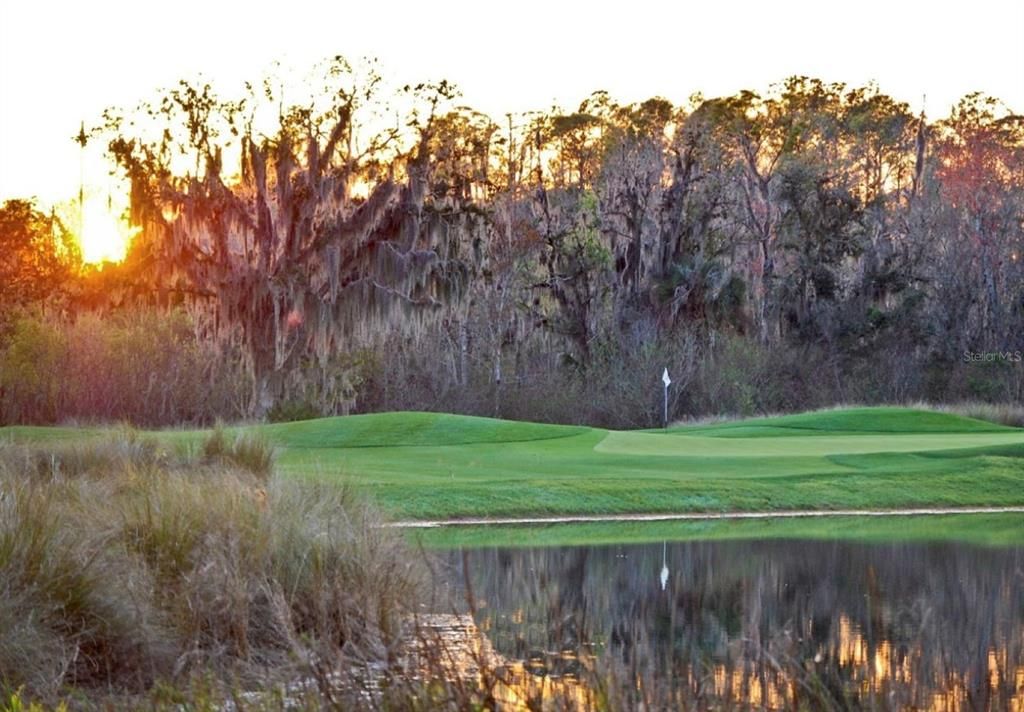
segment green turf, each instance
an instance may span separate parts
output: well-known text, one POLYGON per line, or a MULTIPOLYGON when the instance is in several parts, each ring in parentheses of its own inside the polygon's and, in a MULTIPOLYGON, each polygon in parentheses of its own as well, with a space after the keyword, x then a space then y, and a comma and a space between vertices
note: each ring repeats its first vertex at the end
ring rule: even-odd
POLYGON ((1015 514, 976 514, 968 515, 895 516, 891 517, 853 517, 843 516, 808 519, 769 519, 639 522, 568 523, 561 524, 504 526, 458 526, 406 530, 406 535, 412 542, 430 549, 596 545, 688 541, 772 539, 807 540, 847 540, 869 542, 922 542, 959 541, 984 546, 1024 546, 1024 516, 1015 514))
POLYGON ((339 448, 439 446, 520 442, 561 438, 586 432, 586 428, 512 421, 437 413, 415 412, 398 412, 342 417, 335 417, 262 426, 262 432, 275 441, 290 448, 339 448))
MULTIPOLYGON (((433 518, 559 514, 803 509, 888 508, 934 506, 1024 505, 1024 431, 943 413, 895 408, 859 408, 667 430, 621 432, 426 413, 388 413, 234 428, 262 433, 280 447, 279 468, 288 476, 347 479, 372 494, 392 517, 433 518)), ((14 428, 0 431, 18 439, 71 438, 100 432, 70 428, 14 428)), ((169 431, 160 436, 175 441, 199 439, 200 431, 169 431)))

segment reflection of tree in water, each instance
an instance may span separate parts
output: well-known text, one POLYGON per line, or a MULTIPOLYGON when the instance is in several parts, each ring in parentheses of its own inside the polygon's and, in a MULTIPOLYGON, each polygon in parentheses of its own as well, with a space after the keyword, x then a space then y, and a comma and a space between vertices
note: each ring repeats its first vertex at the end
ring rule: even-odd
POLYGON ((954 545, 867 545, 836 542, 701 542, 669 544, 667 558, 670 577, 665 591, 661 591, 662 545, 472 551, 464 559, 480 605, 478 619, 499 652, 524 661, 538 674, 572 674, 590 653, 653 689, 675 701, 733 697, 770 706, 773 701, 825 697, 855 706, 870 699, 883 700, 887 708, 911 705, 927 709, 1001 709, 1024 702, 1024 549, 979 549, 954 545))

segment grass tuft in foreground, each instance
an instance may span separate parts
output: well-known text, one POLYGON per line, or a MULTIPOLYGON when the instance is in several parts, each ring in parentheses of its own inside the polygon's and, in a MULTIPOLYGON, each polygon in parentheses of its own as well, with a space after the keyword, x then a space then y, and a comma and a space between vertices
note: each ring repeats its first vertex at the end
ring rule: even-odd
POLYGON ((339 654, 362 659, 386 659, 423 578, 398 536, 379 527, 376 512, 344 485, 291 482, 262 477, 268 449, 256 441, 234 441, 221 449, 217 458, 180 458, 132 431, 119 431, 106 438, 45 448, 5 444, 0 447, 0 694, 10 699, 19 688, 27 698, 53 702, 67 695, 97 698, 142 694, 162 686, 186 687, 197 673, 235 682, 243 687, 294 678, 309 661, 339 654))
POLYGON ((265 479, 269 477, 273 469, 275 458, 274 446, 259 432, 251 433, 228 434, 222 425, 218 424, 203 442, 201 451, 204 461, 208 464, 222 464, 246 470, 256 476, 265 479))

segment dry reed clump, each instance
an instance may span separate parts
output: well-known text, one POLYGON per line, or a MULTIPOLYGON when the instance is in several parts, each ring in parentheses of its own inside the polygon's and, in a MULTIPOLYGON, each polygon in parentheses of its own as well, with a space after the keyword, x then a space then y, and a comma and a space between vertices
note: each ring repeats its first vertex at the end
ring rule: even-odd
POLYGON ((272 474, 275 454, 272 444, 264 438, 257 435, 241 434, 233 437, 228 435, 222 424, 217 424, 210 436, 203 442, 201 450, 203 459, 207 464, 225 464, 246 470, 258 477, 265 479, 272 474))
MULTIPOLYGON (((1024 404, 1006 402, 1002 403, 992 403, 976 401, 969 401, 958 403, 932 403, 925 401, 903 402, 904 407, 941 412, 1014 427, 1024 427, 1024 404)), ((749 416, 721 414, 682 419, 671 423, 669 427, 698 426, 713 425, 741 420, 749 416)), ((871 407, 866 403, 845 402, 819 409, 815 412, 828 412, 852 408, 871 407)), ((781 412, 759 414, 749 417, 765 418, 778 417, 788 414, 781 412)))
POLYGON ((166 449, 127 426, 121 426, 108 436, 72 441, 57 441, 41 446, 30 446, 0 442, 0 457, 3 469, 8 472, 18 471, 22 476, 31 476, 41 481, 73 479, 78 477, 94 475, 104 477, 113 469, 117 470, 147 468, 170 463, 172 456, 166 449))
POLYGON ((945 412, 1014 427, 1024 427, 1024 405, 1017 403, 991 403, 974 401, 953 404, 935 405, 928 405, 924 406, 945 412))
POLYGON ((408 610, 423 578, 399 537, 378 525, 377 513, 345 486, 283 481, 266 473, 271 448, 259 440, 229 442, 215 458, 173 456, 154 442, 127 430, 86 443, 23 446, 0 443, 0 698, 22 688, 28 698, 53 701, 74 691, 84 697, 145 694, 159 686, 182 687, 200 673, 244 687, 295 678, 308 661, 341 655, 365 660, 387 654, 398 638, 403 611, 408 610))

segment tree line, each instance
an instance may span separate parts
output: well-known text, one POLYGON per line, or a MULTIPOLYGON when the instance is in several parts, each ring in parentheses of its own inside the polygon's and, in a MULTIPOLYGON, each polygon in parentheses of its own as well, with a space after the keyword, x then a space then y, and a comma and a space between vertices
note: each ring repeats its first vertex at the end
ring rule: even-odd
POLYGON ((215 407, 196 406, 194 417, 289 417, 387 408, 445 409, 501 416, 636 426, 658 423, 658 377, 667 364, 675 379, 673 416, 789 410, 849 401, 1019 400, 1024 393, 1018 354, 1024 343, 1024 119, 994 98, 968 94, 943 119, 931 120, 873 86, 856 87, 795 76, 765 90, 675 104, 660 97, 627 105, 597 91, 569 112, 558 108, 496 119, 459 104, 457 90, 448 81, 390 88, 373 65, 336 58, 323 64, 300 101, 270 78, 226 99, 207 84, 185 82, 129 112, 109 110, 95 131, 130 185, 131 221, 142 228, 124 264, 67 276, 58 320, 73 321, 86 311, 109 315, 124 309, 185 312, 207 363, 228 364, 235 393, 215 407))

